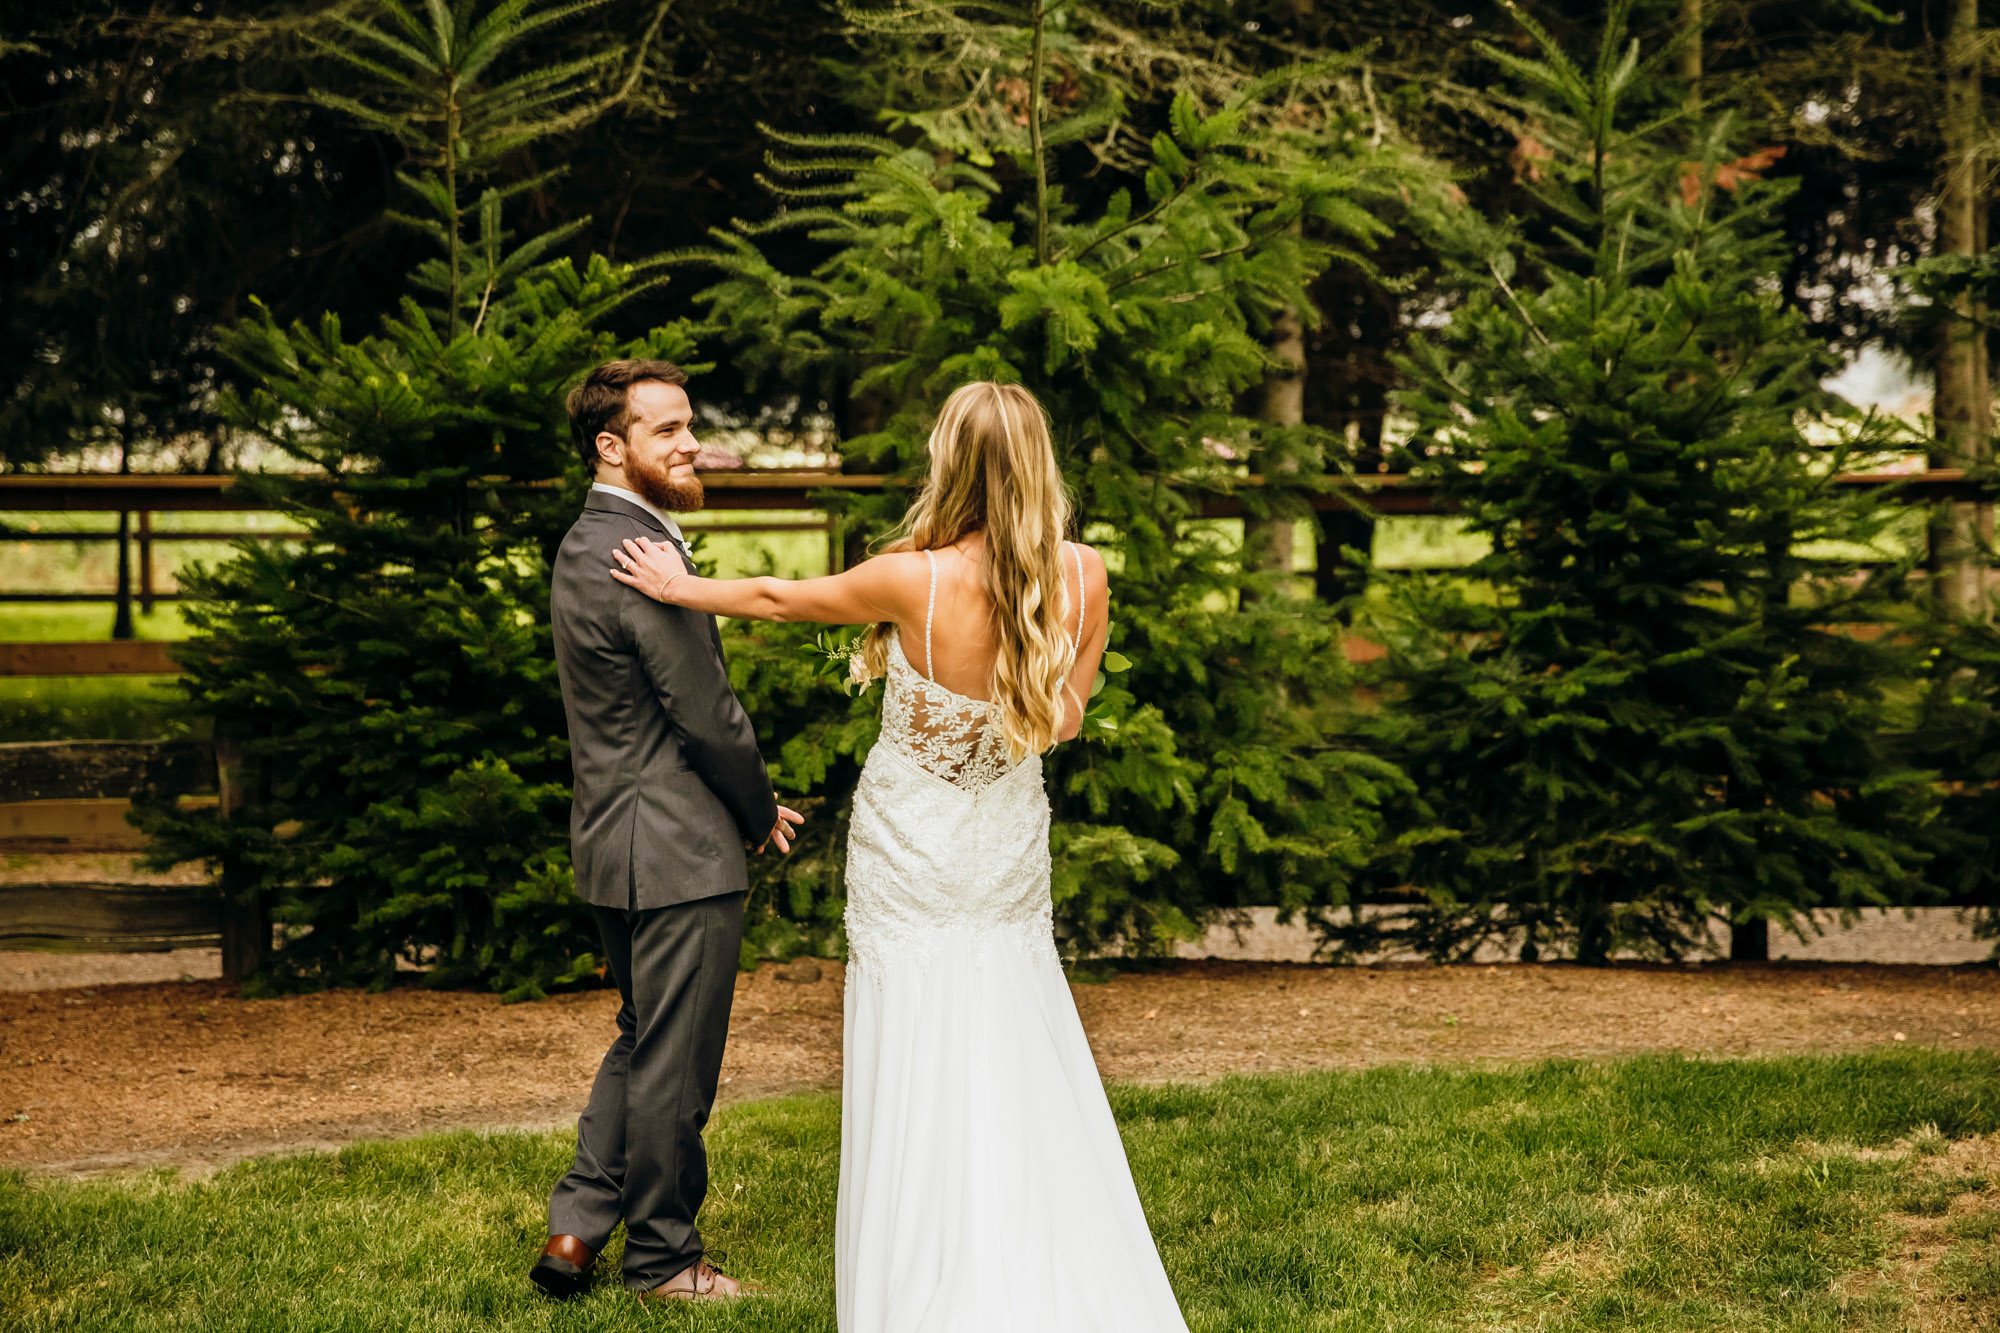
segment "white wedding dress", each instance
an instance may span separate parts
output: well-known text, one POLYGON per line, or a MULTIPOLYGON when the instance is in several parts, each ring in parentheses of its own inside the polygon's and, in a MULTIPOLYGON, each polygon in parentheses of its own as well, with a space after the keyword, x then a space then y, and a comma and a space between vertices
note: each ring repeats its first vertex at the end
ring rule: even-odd
MULTIPOLYGON (((1149 1231, 1109 1106, 1054 947, 1050 893, 1049 810, 1038 756, 1010 763, 996 706, 951 692, 920 674, 891 636, 881 732, 858 783, 849 841, 842 1137, 836 1232, 837 1311, 840 1333, 1184 1333, 1186 1328, 1149 1231)), ((932 668, 927 612, 925 666, 932 668)))

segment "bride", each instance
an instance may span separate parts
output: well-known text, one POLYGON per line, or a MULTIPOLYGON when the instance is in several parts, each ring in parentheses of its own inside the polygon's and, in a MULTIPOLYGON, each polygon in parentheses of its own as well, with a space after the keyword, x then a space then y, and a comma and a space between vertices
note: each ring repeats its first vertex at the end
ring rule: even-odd
POLYGON ((871 625, 857 670, 886 678, 881 731, 856 790, 849 840, 842 1139, 836 1231, 837 1310, 841 1333, 1184 1333, 1185 1325, 1157 1254, 1052 938, 1048 807, 1040 755, 1077 732, 1108 633, 1107 575, 1096 551, 1062 539, 1070 517, 1045 414, 1020 386, 973 382, 950 395, 929 438, 930 472, 897 540, 883 553, 831 578, 701 579, 666 544, 627 541, 612 576, 663 602, 737 618, 871 625))

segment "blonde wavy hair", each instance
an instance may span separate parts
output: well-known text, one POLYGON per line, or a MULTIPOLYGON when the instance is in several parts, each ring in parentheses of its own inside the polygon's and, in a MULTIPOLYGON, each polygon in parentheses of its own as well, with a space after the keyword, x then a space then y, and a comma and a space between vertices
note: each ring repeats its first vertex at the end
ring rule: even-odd
MULTIPOLYGON (((1070 523, 1071 503, 1058 468, 1047 415, 1032 394, 1018 386, 983 381, 965 384, 947 397, 928 440, 930 467, 915 502, 883 550, 887 552, 934 550, 951 546, 972 532, 985 530, 982 584, 991 601, 999 646, 990 691, 1001 712, 1011 758, 1047 751, 1056 741, 1073 650, 1074 614, 1062 563, 1062 545, 1070 523)), ((889 623, 871 626, 862 649, 862 663, 869 678, 886 673, 889 623)))

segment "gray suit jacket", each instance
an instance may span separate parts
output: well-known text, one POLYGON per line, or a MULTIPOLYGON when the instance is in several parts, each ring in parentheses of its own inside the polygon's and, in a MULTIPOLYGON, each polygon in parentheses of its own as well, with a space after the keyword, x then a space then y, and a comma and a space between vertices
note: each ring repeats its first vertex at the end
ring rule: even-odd
POLYGON ((557 553, 551 598, 555 654, 568 724, 574 775, 572 851, 577 891, 588 904, 621 909, 656 908, 747 889, 746 841, 761 844, 776 822, 776 802, 752 727, 729 683, 714 618, 688 609, 662 605, 609 577, 613 550, 628 536, 664 540, 667 532, 651 514, 621 498, 593 491, 557 553))

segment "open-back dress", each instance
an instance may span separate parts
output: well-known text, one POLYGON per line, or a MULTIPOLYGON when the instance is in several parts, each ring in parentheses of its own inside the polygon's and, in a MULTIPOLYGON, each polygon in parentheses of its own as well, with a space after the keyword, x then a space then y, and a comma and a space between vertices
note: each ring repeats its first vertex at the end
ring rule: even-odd
MULTIPOLYGON (((1010 760, 997 705, 951 692, 918 670, 891 635, 881 730, 859 780, 849 838, 844 1090, 836 1247, 837 1310, 840 1333, 1185 1333, 1054 944, 1050 890, 1050 814, 1039 755, 1010 760)), ((937 570, 933 554, 923 662, 929 673, 937 570)), ((1078 634, 1081 642, 1081 558, 1078 554, 1078 634)))

